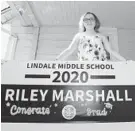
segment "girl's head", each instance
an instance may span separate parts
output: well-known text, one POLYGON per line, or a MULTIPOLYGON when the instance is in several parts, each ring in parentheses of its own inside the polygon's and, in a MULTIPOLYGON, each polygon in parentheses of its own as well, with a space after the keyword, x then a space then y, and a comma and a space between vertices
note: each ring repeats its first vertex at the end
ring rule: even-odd
POLYGON ((100 27, 100 22, 96 15, 94 13, 88 12, 86 13, 85 14, 81 16, 79 24, 79 28, 80 32, 85 32, 88 28, 88 30, 93 29, 96 31, 94 32, 100 32, 98 31, 100 27))

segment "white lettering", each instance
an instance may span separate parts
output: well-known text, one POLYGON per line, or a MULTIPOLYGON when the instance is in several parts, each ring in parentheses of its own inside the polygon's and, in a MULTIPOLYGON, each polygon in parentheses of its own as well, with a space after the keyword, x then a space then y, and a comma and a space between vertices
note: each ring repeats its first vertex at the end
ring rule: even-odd
POLYGON ((5 101, 12 100, 10 101, 14 101, 13 95, 14 97, 15 91, 12 89, 8 89, 6 90, 5 101))
POLYGON ((57 90, 53 90, 53 93, 52 98, 53 96, 52 101, 54 101, 58 100, 63 101, 63 90, 59 90, 61 91, 57 94, 57 90))
POLYGON ((85 99, 87 100, 85 101, 93 101, 94 97, 92 94, 89 94, 94 92, 92 90, 88 90, 86 93, 86 96, 90 97, 85 99))
POLYGON ((38 101, 38 99, 34 97, 37 97, 37 94, 38 90, 33 90, 35 89, 31 90, 30 101, 38 101))
POLYGON ((40 90, 40 92, 42 100, 40 101, 45 101, 46 96, 48 92, 48 90, 45 90, 44 94, 42 90, 40 90))
POLYGON ((76 90, 76 101, 79 101, 79 99, 82 101, 84 101, 84 91, 82 90, 76 90))
POLYGON ((105 108, 102 110, 93 110, 89 108, 87 108, 87 115, 90 116, 106 116, 107 114, 107 112, 105 108))
POLYGON ((65 97, 65 101, 67 101, 69 99, 72 101, 74 101, 74 99, 73 95, 72 90, 68 90, 68 91, 65 97))
POLYGON ((107 96, 106 101, 109 101, 110 99, 114 101, 115 101, 115 97, 112 90, 109 90, 107 96))
POLYGON ((128 90, 125 90, 125 101, 132 101, 132 98, 129 98, 128 95, 128 90))
POLYGON ((18 114, 22 114, 29 115, 34 114, 47 115, 45 114, 49 115, 50 113, 50 109, 49 108, 41 107, 27 107, 29 108, 23 107, 18 107, 15 105, 13 105, 10 109, 10 114, 14 116, 18 114))
POLYGON ((16 94, 16 101, 19 101, 19 97, 20 91, 21 90, 17 89, 16 94))
POLYGON ((22 89, 22 95, 21 100, 24 101, 28 101, 28 98, 25 98, 25 89, 22 89))
POLYGON ((123 101, 123 98, 120 98, 120 94, 119 90, 116 90, 116 95, 117 101, 123 101))
POLYGON ((16 109, 17 111, 17 106, 15 105, 13 105, 10 110, 10 114, 14 116, 15 115, 17 114, 16 109))
POLYGON ((105 96, 104 91, 103 89, 100 95, 98 90, 96 90, 96 101, 99 101, 100 96, 101 97, 101 101, 105 101, 105 97, 103 96, 105 96))

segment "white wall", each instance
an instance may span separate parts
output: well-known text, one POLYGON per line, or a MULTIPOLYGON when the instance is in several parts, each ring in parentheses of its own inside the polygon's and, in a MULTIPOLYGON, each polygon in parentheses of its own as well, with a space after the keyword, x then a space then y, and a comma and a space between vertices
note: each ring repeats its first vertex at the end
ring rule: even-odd
POLYGON ((39 41, 38 46, 37 55, 36 59, 39 60, 55 60, 56 56, 60 54, 60 52, 61 52, 66 48, 67 48, 77 31, 77 28, 73 26, 56 26, 50 27, 52 26, 48 26, 46 27, 41 27, 40 30, 39 41))
MULTIPOLYGON (((56 56, 60 54, 65 48, 67 48, 74 36, 78 31, 78 28, 75 26, 49 26, 45 27, 45 26, 40 28, 40 33, 38 43, 36 58, 36 60, 55 60, 56 56)), ((19 26, 17 27, 12 27, 12 32, 16 33, 18 36, 18 41, 16 48, 14 60, 31 60, 32 52, 32 48, 34 40, 33 40, 35 36, 34 37, 33 33, 35 29, 31 27, 25 27, 20 28, 19 26)), ((135 52, 134 54, 135 46, 135 30, 131 30, 126 29, 118 28, 118 42, 119 50, 120 54, 126 58, 126 59, 135 60, 135 52)), ((68 59, 72 60, 75 60, 75 54, 73 54, 73 56, 68 59)))
POLYGON ((130 30, 126 29, 118 28, 118 36, 119 50, 121 54, 122 55, 127 59, 131 60, 135 60, 135 30, 130 30))
POLYGON ((18 37, 18 38, 17 42, 14 56, 14 60, 30 60, 32 44, 33 35, 32 31, 33 33, 33 28, 27 28, 27 30, 26 30, 22 27, 12 27, 11 29, 13 34, 14 32, 18 37))

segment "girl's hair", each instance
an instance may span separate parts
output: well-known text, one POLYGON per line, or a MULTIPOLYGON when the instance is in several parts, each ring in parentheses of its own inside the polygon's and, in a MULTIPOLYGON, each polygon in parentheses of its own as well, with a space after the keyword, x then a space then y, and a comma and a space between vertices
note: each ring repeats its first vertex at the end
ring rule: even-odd
POLYGON ((79 31, 81 32, 85 32, 86 30, 86 28, 85 28, 83 20, 86 15, 88 14, 92 14, 93 15, 95 20, 95 24, 96 24, 94 28, 95 32, 97 32, 98 34, 100 26, 100 22, 98 18, 94 13, 88 12, 86 13, 85 14, 81 16, 79 23, 79 31))

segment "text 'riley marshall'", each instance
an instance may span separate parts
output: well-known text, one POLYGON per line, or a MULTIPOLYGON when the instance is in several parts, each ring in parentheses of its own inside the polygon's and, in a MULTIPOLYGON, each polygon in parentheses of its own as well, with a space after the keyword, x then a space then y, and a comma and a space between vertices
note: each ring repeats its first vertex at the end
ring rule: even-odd
POLYGON ((50 94, 51 96, 51 101, 83 101, 96 102, 100 101, 104 102, 113 101, 113 102, 118 101, 118 102, 123 101, 132 101, 131 95, 130 97, 129 94, 128 90, 121 91, 119 90, 85 90, 62 90, 56 91, 58 90, 39 89, 31 89, 28 94, 28 90, 26 89, 6 89, 5 96, 5 101, 27 101, 25 102, 32 101, 48 101, 47 97, 49 96, 49 101, 50 99, 50 94))

